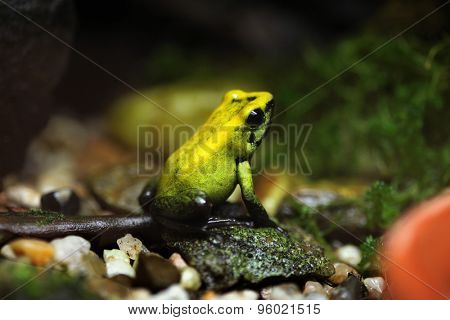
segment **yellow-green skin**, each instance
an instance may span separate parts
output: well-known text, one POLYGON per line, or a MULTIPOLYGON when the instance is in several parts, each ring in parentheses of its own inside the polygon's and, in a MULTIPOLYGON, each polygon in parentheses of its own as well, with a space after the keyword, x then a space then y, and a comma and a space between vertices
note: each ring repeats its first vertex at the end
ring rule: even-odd
POLYGON ((185 221, 200 219, 195 212, 191 212, 187 207, 198 194, 204 194, 213 205, 224 203, 234 190, 238 183, 241 187, 243 199, 250 214, 254 217, 260 217, 262 221, 268 220, 266 212, 254 194, 252 176, 249 161, 254 152, 263 139, 272 115, 273 97, 269 92, 246 92, 239 90, 232 90, 225 95, 223 101, 213 112, 205 124, 201 126, 193 136, 167 159, 159 181, 156 186, 155 206, 159 207, 157 211, 171 219, 177 219, 185 221), (250 113, 257 109, 262 109, 264 116, 262 123, 257 126, 251 126, 247 122, 250 113))

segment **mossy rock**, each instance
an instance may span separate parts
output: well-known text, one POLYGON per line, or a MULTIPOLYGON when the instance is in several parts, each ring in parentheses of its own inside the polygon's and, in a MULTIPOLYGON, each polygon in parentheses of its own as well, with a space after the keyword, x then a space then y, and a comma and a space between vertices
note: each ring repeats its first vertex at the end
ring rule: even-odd
POLYGON ((212 230, 211 234, 205 237, 187 238, 168 234, 164 236, 167 246, 182 255, 188 263, 199 271, 206 288, 219 290, 228 288, 236 284, 241 280, 252 283, 257 283, 270 278, 327 277, 334 273, 334 269, 331 263, 323 254, 323 249, 306 239, 294 239, 271 228, 251 228, 240 226, 226 228, 220 228, 212 230))

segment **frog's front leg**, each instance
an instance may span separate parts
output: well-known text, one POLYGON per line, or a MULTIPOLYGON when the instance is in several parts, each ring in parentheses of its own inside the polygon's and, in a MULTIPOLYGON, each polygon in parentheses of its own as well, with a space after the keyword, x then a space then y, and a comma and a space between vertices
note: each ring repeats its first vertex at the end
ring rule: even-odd
POLYGON ((248 211, 255 223, 257 227, 272 227, 283 233, 287 233, 283 229, 270 219, 265 209, 257 197, 254 191, 253 181, 251 169, 250 165, 248 161, 241 161, 243 162, 238 162, 237 167, 238 182, 240 186, 242 194, 243 199, 246 207, 248 211))

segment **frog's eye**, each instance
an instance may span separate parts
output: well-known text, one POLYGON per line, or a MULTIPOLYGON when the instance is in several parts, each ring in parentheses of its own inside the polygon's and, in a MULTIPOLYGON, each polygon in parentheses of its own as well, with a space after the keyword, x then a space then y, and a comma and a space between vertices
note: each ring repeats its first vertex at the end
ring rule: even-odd
POLYGON ((248 116, 246 122, 246 124, 252 127, 257 127, 263 124, 264 122, 264 113, 262 109, 258 108, 253 110, 252 110, 248 116))

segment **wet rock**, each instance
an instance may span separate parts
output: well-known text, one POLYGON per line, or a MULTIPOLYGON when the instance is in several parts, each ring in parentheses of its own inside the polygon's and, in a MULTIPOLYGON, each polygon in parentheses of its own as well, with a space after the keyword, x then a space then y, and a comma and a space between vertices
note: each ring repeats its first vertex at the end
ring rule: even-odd
POLYGON ((283 284, 270 287, 265 288, 261 291, 261 295, 263 299, 270 300, 300 300, 304 298, 304 297, 299 288, 296 284, 292 283, 287 283, 283 284))
POLYGON ((180 284, 184 289, 194 291, 198 290, 201 286, 201 279, 200 275, 197 270, 191 267, 187 266, 181 269, 181 275, 180 284))
POLYGON ((42 240, 36 239, 18 239, 9 243, 10 248, 16 257, 24 257, 28 259, 33 265, 38 266, 44 266, 50 263, 54 257, 55 253, 53 246, 47 242, 42 240))
POLYGON ((137 260, 138 257, 141 252, 147 253, 148 251, 139 239, 135 238, 130 234, 127 234, 123 237, 118 239, 117 242, 118 245, 120 250, 124 252, 128 255, 130 259, 135 260, 137 260))
POLYGON ((254 283, 273 277, 282 277, 287 278, 291 277, 314 276, 329 277, 334 271, 333 266, 324 256, 321 248, 306 240, 295 240, 271 228, 259 228, 255 229, 242 226, 214 229, 205 237, 181 237, 180 235, 168 234, 163 235, 166 246, 181 254, 189 264, 199 271, 207 288, 222 289, 228 288, 241 280, 254 283))
POLYGON ((83 268, 82 266, 83 264, 82 260, 84 255, 90 251, 90 242, 81 237, 77 236, 66 236, 68 237, 51 240, 51 244, 55 251, 55 255, 54 259, 58 264, 66 267, 70 273, 79 274, 83 268))
POLYGON ((130 264, 130 260, 128 256, 123 251, 116 249, 110 250, 104 250, 103 255, 106 265, 106 271, 108 278, 112 278, 119 275, 124 275, 134 279, 135 275, 135 271, 130 264))
POLYGON ((341 261, 350 265, 354 266, 358 266, 358 265, 361 261, 361 252, 359 248, 353 245, 345 245, 338 248, 335 253, 336 253, 336 257, 341 261))
POLYGON ((152 296, 153 301, 154 300, 188 300, 189 296, 188 292, 179 285, 175 284, 160 292, 159 293, 152 296))
POLYGON ((21 206, 29 208, 38 208, 40 205, 40 199, 41 195, 37 190, 30 186, 23 184, 18 184, 7 187, 5 192, 8 199, 12 201, 21 206))
POLYGON ((142 176, 138 175, 138 167, 135 165, 116 165, 115 167, 103 173, 92 178, 90 182, 90 186, 100 205, 105 209, 118 213, 126 214, 127 213, 138 213, 142 211, 138 200, 139 196, 149 179, 147 176, 142 176))
POLYGON ((355 269, 348 265, 343 263, 334 263, 335 273, 330 277, 329 278, 330 281, 336 284, 339 284, 343 282, 348 278, 349 274, 358 275, 357 271, 355 269))
POLYGON ((169 287, 170 285, 178 283, 180 279, 180 274, 176 267, 167 260, 156 254, 151 253, 145 254, 142 253, 139 255, 136 273, 136 278, 134 284, 137 286, 143 286, 150 289, 152 291, 157 291, 169 287))
POLYGON ((233 291, 214 297, 218 300, 257 300, 259 296, 257 292, 252 290, 244 289, 246 290, 233 291))
POLYGON ((369 297, 373 299, 380 299, 386 287, 386 285, 385 280, 381 277, 370 277, 372 278, 367 278, 363 280, 363 282, 366 287, 368 291, 369 297))
POLYGON ((369 230, 367 227, 367 218, 363 210, 356 199, 348 196, 340 190, 336 191, 329 189, 304 188, 295 193, 295 196, 289 196, 284 200, 279 209, 276 216, 281 223, 288 225, 293 225, 303 227, 309 225, 313 222, 321 232, 324 238, 329 242, 336 240, 345 243, 356 243, 359 241, 353 237, 363 238, 370 234, 377 234, 379 230, 369 230))
POLYGON ((80 199, 76 193, 72 190, 68 188, 64 188, 62 189, 56 190, 42 195, 41 200, 40 199, 42 209, 61 213, 65 215, 75 215, 79 212, 80 206, 80 199))
POLYGON ((325 291, 320 283, 315 281, 307 281, 305 284, 303 292, 304 295, 307 295, 311 293, 325 294, 326 295, 325 291))
POLYGON ((368 297, 368 293, 367 289, 362 281, 358 277, 353 275, 354 274, 349 274, 349 277, 341 284, 333 290, 331 297, 336 300, 357 300, 364 299, 368 297))

